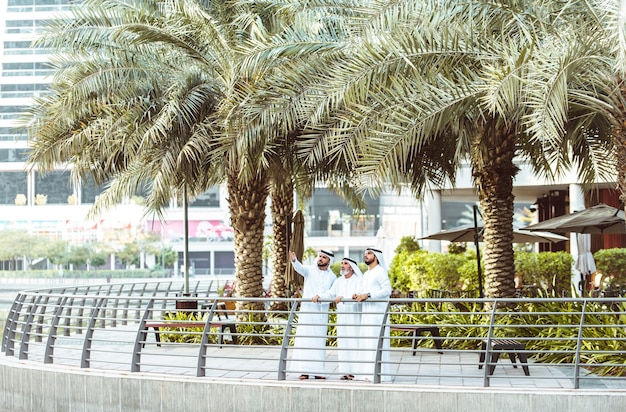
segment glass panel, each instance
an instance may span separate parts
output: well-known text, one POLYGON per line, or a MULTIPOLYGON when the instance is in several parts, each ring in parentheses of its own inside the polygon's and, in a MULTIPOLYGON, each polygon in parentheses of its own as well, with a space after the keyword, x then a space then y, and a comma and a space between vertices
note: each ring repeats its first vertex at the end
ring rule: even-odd
POLYGON ((27 172, 0 172, 0 204, 15 204, 17 194, 22 194, 26 197, 27 191, 27 172))
POLYGON ((62 172, 52 172, 42 175, 37 171, 35 175, 35 202, 37 205, 37 195, 41 195, 45 197, 39 197, 39 204, 68 204, 68 198, 73 192, 70 183, 70 174, 67 170, 62 172))
POLYGON ((219 186, 214 186, 205 192, 197 196, 196 199, 189 204, 190 207, 219 207, 219 186))
POLYGON ((314 195, 308 203, 308 214, 305 218, 307 221, 306 229, 309 236, 375 236, 381 223, 379 211, 380 207, 380 203, 378 199, 374 199, 367 195, 365 197, 366 208, 363 210, 355 211, 342 199, 329 190, 324 188, 315 189, 314 195))
POLYGON ((87 204, 94 203, 97 196, 99 196, 104 190, 104 186, 98 186, 91 179, 83 183, 81 194, 81 204, 87 204))

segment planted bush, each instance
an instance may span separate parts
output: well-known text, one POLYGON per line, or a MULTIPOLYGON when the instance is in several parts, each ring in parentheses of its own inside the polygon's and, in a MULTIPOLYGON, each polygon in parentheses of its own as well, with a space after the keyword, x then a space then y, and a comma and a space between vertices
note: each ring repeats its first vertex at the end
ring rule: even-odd
POLYGON ((605 275, 607 274, 605 288, 626 288, 626 248, 613 248, 611 249, 603 249, 594 253, 594 257, 597 269, 597 271, 605 275))
POLYGON ((571 269, 574 262, 572 256, 567 252, 542 252, 540 253, 519 251, 515 253, 515 266, 517 275, 521 278, 523 285, 533 285, 541 290, 548 291, 550 295, 561 295, 571 289, 571 269))
MULTIPOLYGON (((441 253, 419 250, 411 252, 407 251, 402 251, 395 256, 390 266, 389 271, 392 287, 403 292, 414 291, 425 292, 430 289, 437 289, 453 291, 477 290, 478 280, 478 274, 475 250, 471 249, 461 254, 441 253)), ((574 260, 568 252, 541 252, 541 253, 518 251, 515 254, 515 262, 516 272, 522 279, 523 285, 535 285, 539 290, 548 291, 547 296, 561 296, 567 294, 571 289, 571 270, 574 260)), ((626 252, 624 256, 626 264, 626 252)))

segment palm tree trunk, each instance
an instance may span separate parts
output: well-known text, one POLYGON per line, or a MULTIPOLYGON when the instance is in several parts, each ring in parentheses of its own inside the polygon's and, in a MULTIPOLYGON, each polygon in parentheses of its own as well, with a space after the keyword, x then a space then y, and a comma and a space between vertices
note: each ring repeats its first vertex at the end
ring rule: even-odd
MULTIPOLYGON (((270 186, 271 202, 271 208, 273 227, 273 254, 272 261, 273 273, 271 287, 272 297, 281 298, 286 297, 285 271, 287 266, 288 254, 287 246, 288 240, 288 226, 290 223, 290 219, 293 214, 294 200, 294 187, 293 183, 289 177, 285 175, 285 178, 273 179, 270 186)), ((287 310, 286 302, 273 302, 271 306, 271 310, 278 311, 287 310)))
POLYGON ((477 183, 479 200, 483 215, 484 225, 484 237, 485 297, 490 298, 513 297, 515 292, 514 277, 515 273, 514 256, 512 244, 513 236, 513 218, 514 210, 513 179, 519 170, 513 162, 515 151, 516 139, 514 133, 509 131, 498 131, 489 136, 483 136, 481 140, 473 150, 474 177, 477 183))
MULTIPOLYGON (((260 297, 264 295, 263 284, 263 248, 265 219, 266 215, 265 208, 268 192, 267 175, 263 172, 244 181, 240 178, 238 170, 228 170, 227 181, 229 207, 234 234, 235 277, 237 281, 236 296, 245 297, 260 297)), ((237 302, 237 310, 265 310, 263 302, 237 302)), ((240 313, 242 321, 250 318, 244 313, 240 313)))
MULTIPOLYGON (((619 197, 624 209, 626 206, 626 118, 622 118, 620 121, 620 127, 615 129, 614 138, 614 142, 616 150, 616 164, 618 177, 617 182, 617 187, 619 191, 619 197)), ((621 113, 625 113, 626 108, 622 108, 621 113)), ((626 95, 626 92, 622 93, 626 95)))

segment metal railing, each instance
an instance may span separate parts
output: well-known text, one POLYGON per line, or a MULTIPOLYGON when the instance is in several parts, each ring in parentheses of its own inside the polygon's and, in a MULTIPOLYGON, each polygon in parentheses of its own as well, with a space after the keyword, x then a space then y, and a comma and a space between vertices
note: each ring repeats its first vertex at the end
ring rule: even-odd
MULTIPOLYGON (((190 294, 183 296, 180 281, 80 286, 18 292, 8 316, 2 340, 2 353, 22 360, 83 368, 193 376, 282 380, 295 378, 306 371, 294 369, 291 361, 298 324, 299 299, 233 298, 218 297, 212 281, 192 282, 190 294), (238 302, 235 310, 230 302, 238 302)), ((359 325, 379 327, 374 382, 458 386, 492 386, 558 388, 626 389, 626 298, 555 299, 528 299, 390 299, 379 325, 359 325), (526 360, 522 368, 513 368, 508 355, 519 361, 526 360)), ((330 379, 340 378, 338 354, 342 351, 335 340, 336 312, 330 305, 323 374, 330 379)), ((358 334, 349 338, 362 341, 369 337, 358 334)))

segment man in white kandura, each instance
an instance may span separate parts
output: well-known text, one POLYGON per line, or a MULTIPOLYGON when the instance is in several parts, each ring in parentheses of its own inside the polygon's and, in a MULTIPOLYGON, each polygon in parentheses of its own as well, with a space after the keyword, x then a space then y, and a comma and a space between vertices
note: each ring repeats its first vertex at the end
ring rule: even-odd
MULTIPOLYGON (((326 351, 326 343, 328 328, 328 317, 329 303, 314 303, 310 301, 303 301, 300 306, 292 357, 291 370, 301 372, 299 379, 308 379, 310 374, 314 375, 315 379, 326 379, 324 374, 326 351)), ((317 259, 317 265, 305 266, 296 259, 296 254, 290 251, 290 259, 295 271, 304 277, 304 285, 301 298, 308 300, 329 290, 337 277, 330 269, 334 256, 332 252, 321 250, 317 259)))
POLYGON ((335 280, 330 290, 324 293, 313 297, 313 302, 317 302, 321 299, 334 299, 337 305, 336 329, 337 345, 338 371, 344 375, 339 379, 344 380, 353 380, 359 367, 359 355, 358 351, 359 343, 358 337, 360 332, 361 314, 361 304, 353 301, 341 301, 345 299, 351 299, 354 294, 361 292, 361 285, 362 273, 354 260, 344 256, 341 262, 341 276, 335 280))
MULTIPOLYGON (((381 250, 370 248, 365 250, 364 261, 367 265, 368 269, 363 276, 361 292, 353 295, 353 299, 362 302, 362 309, 360 339, 360 355, 362 361, 359 378, 368 381, 373 381, 378 341, 385 317, 388 303, 392 290, 381 250), (370 302, 369 299, 382 300, 378 302, 370 302)), ((390 333, 389 328, 385 326, 383 334, 383 343, 381 357, 382 362, 381 373, 381 381, 389 381, 390 339, 390 333)))

